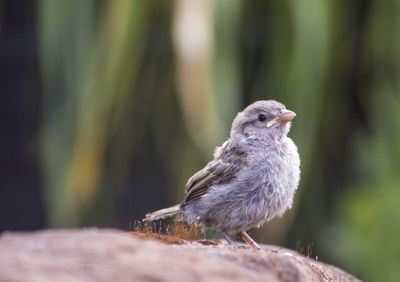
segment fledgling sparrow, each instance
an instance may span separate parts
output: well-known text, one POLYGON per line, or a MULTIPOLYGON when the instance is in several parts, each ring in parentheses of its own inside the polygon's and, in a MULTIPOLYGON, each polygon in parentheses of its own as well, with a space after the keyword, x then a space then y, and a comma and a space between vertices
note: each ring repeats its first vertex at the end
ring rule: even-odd
POLYGON ((283 104, 272 100, 258 101, 250 105, 237 115, 233 122, 229 139, 220 147, 216 148, 213 160, 189 179, 186 185, 186 194, 184 199, 180 204, 145 215, 144 221, 152 221, 170 216, 178 215, 187 222, 206 229, 218 230, 230 244, 234 243, 230 235, 236 233, 253 248, 260 249, 258 245, 245 231, 251 228, 258 227, 276 216, 281 216, 292 204, 294 194, 298 186, 300 177, 300 161, 296 146, 287 135, 290 129, 291 121, 295 116, 294 112, 287 110, 283 104))

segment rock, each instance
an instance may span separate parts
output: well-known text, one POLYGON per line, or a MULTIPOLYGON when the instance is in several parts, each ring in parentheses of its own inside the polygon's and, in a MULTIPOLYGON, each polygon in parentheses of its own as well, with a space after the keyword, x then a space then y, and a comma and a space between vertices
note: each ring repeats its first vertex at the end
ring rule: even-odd
POLYGON ((158 240, 140 238, 128 232, 110 229, 89 228, 89 229, 72 229, 48 230, 33 232, 5 232, 0 237, 0 281, 149 281, 153 282, 160 281, 359 281, 356 278, 337 268, 301 255, 293 251, 273 246, 262 245, 262 250, 256 251, 245 246, 234 247, 227 245, 225 241, 219 243, 203 244, 195 241, 182 244, 165 244, 158 240))

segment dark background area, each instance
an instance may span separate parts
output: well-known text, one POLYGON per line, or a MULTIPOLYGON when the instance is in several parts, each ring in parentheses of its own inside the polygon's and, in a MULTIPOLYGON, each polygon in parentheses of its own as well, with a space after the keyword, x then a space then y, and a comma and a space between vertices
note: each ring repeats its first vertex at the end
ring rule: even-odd
POLYGON ((36 136, 40 125, 40 85, 37 46, 34 15, 30 11, 34 10, 35 4, 31 1, 2 1, 0 31, 0 88, 2 100, 0 105, 1 125, 0 152, 2 161, 0 163, 1 178, 0 203, 0 226, 1 230, 11 229, 16 230, 28 230, 46 227, 45 220, 43 197, 41 187, 39 161, 38 153, 35 149, 38 141, 36 136))
POLYGON ((396 262, 400 260, 400 242, 395 234, 400 234, 400 178, 398 171, 400 160, 400 35, 400 5, 394 1, 226 1, 77 1, 0 1, 0 135, 0 230, 34 230, 53 227, 101 226, 128 229, 132 221, 142 218, 147 212, 177 203, 183 198, 185 181, 210 160, 213 150, 228 137, 231 123, 236 113, 255 100, 276 99, 297 113, 290 135, 298 147, 302 162, 302 178, 292 211, 251 233, 259 242, 276 244, 306 252, 307 246, 313 245, 312 256, 341 267, 363 279, 373 281, 394 281, 398 273, 396 262))

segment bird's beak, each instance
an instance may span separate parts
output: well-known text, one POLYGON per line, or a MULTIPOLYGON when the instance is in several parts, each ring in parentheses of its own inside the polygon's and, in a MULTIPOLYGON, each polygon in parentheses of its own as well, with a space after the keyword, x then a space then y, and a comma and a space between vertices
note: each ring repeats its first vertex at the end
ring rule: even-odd
POLYGON ((287 122, 291 121, 296 115, 293 111, 287 110, 285 110, 285 111, 281 113, 278 117, 278 120, 283 120, 287 122))
POLYGON ((293 111, 287 110, 286 110, 283 112, 278 116, 274 119, 267 123, 267 126, 268 128, 274 125, 276 122, 281 120, 285 122, 285 123, 291 121, 296 115, 293 111))

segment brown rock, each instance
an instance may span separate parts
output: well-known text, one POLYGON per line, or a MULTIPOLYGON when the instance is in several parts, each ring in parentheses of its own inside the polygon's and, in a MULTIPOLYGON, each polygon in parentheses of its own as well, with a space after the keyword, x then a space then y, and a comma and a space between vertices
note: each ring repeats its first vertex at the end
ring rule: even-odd
POLYGON ((223 242, 217 245, 194 242, 185 242, 185 244, 164 244, 156 240, 139 238, 129 233, 117 230, 89 228, 91 229, 51 230, 32 232, 5 232, 0 237, 0 281, 150 281, 154 282, 159 281, 359 281, 352 276, 337 268, 303 256, 293 251, 272 246, 263 245, 261 251, 256 251, 245 246, 239 247, 232 247, 223 242))

